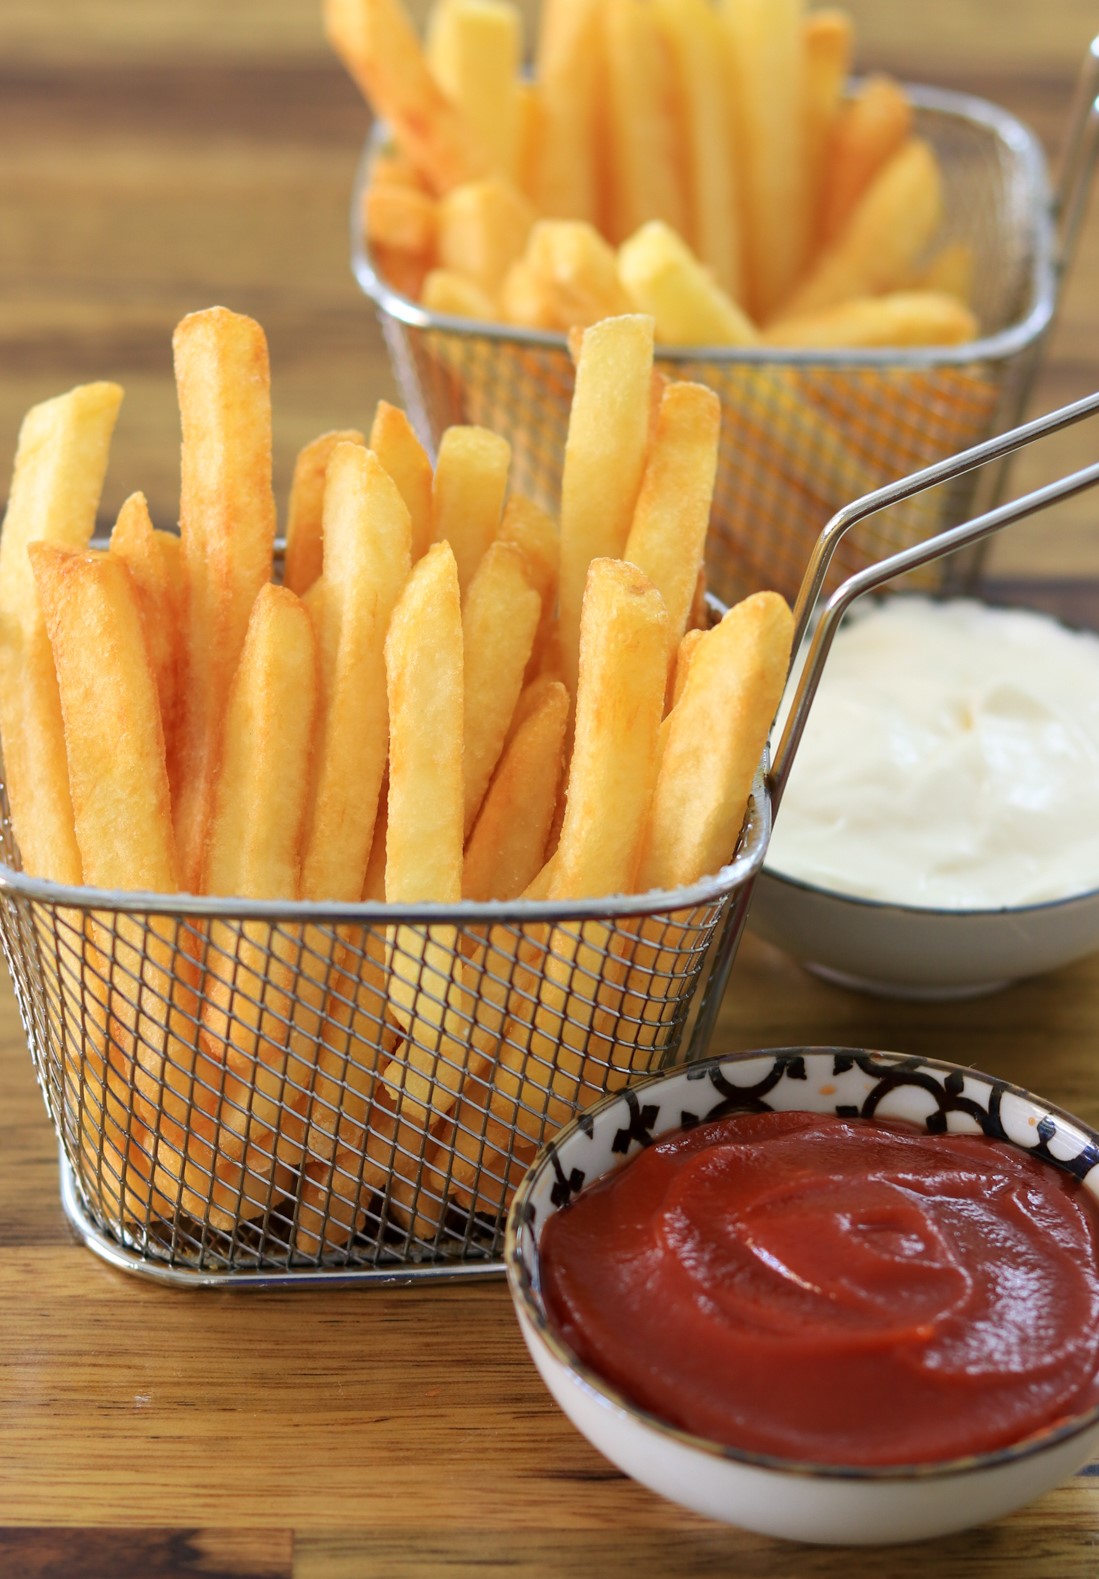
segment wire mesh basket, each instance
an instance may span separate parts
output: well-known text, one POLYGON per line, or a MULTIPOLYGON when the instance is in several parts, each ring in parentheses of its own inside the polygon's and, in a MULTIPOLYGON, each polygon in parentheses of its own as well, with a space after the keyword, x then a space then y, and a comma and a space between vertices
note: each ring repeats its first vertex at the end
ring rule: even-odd
MULTIPOLYGON (((975 97, 920 87, 909 88, 917 131, 933 145, 943 169, 945 217, 936 245, 958 242, 972 249, 981 339, 953 348, 849 352, 658 348, 658 366, 670 376, 704 382, 717 392, 722 404, 722 442, 707 559, 709 588, 726 604, 765 586, 795 596, 812 544, 839 507, 1014 425, 1022 413, 1071 249, 1069 214, 1077 216, 1095 148, 1083 135, 1094 91, 1095 52, 1088 56, 1056 194, 1050 186, 1040 145, 1010 113, 975 97)), ((361 162, 352 208, 352 266, 361 287, 375 305, 403 401, 432 453, 449 424, 480 423, 506 436, 512 445, 512 486, 553 511, 557 506, 574 373, 564 336, 433 314, 386 283, 365 241, 362 214, 372 161, 386 145, 385 127, 375 127, 361 162)), ((925 537, 943 520, 956 520, 992 500, 1003 476, 987 475, 978 498, 973 477, 963 477, 861 526, 844 540, 834 561, 835 580, 925 537)), ((968 574, 972 567, 953 560, 924 579, 968 574)))
MULTIPOLYGON (((544 1139, 598 1097, 674 1060, 705 1053, 795 749, 836 625, 853 599, 1098 481, 1097 465, 850 575, 825 603, 770 776, 757 775, 737 850, 727 868, 687 889, 582 901, 340 906, 108 892, 54 884, 21 874, 5 802, 0 823, 0 936, 39 1081, 61 1144, 63 1204, 85 1242, 117 1266, 175 1283, 241 1286, 498 1274, 510 1193, 544 1139)), ((837 545, 860 523, 972 471, 1000 464, 1021 446, 1099 411, 1099 394, 891 485, 837 513, 818 541, 795 611, 798 639, 807 629, 837 545)))

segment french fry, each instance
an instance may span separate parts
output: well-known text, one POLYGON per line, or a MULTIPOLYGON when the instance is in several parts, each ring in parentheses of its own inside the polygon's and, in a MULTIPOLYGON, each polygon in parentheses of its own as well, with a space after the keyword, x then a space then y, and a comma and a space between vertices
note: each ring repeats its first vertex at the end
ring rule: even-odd
POLYGON ((541 220, 531 230, 523 261, 540 284, 546 305, 545 316, 552 321, 552 327, 565 330, 578 326, 586 328, 603 318, 632 311, 632 304, 619 279, 615 253, 592 226, 583 221, 541 220))
POLYGON ((557 327, 553 304, 546 281, 540 278, 524 259, 519 259, 507 272, 500 293, 500 315, 504 321, 516 327, 538 330, 552 330, 557 327))
POLYGON ((782 320, 804 316, 836 305, 852 297, 880 294, 894 289, 909 276, 913 264, 931 240, 942 218, 942 176, 933 150, 923 139, 911 138, 880 171, 864 193, 841 235, 819 258, 802 284, 783 305, 782 320))
POLYGON ((465 591, 498 528, 503 508, 511 453, 508 441, 486 429, 473 426, 453 426, 446 430, 440 443, 434 478, 432 501, 432 531, 434 542, 449 542, 457 565, 460 588, 465 591))
POLYGON ((653 316, 657 341, 678 346, 752 346, 760 341, 756 328, 672 229, 657 220, 646 224, 620 246, 618 257, 619 275, 634 308, 653 316))
POLYGON ((504 0, 439 0, 432 15, 427 48, 429 65, 441 88, 471 127, 495 169, 514 182, 518 177, 520 118, 519 73, 522 62, 521 14, 504 0))
POLYGON ((428 311, 443 316, 461 317, 484 322, 492 321, 497 315, 493 300, 475 280, 455 270, 437 268, 431 270, 425 278, 420 296, 422 304, 428 311))
POLYGON ((681 154, 673 109, 671 65, 654 11, 642 0, 603 0, 602 13, 606 67, 607 208, 600 228, 610 241, 618 244, 648 220, 660 219, 682 232, 685 227, 685 205, 679 175, 681 154))
POLYGON ((745 263, 745 305, 756 323, 768 320, 789 295, 806 264, 809 238, 809 204, 804 105, 805 56, 802 0, 723 0, 722 13, 730 42, 738 143, 743 164, 745 263))
POLYGON ((543 867, 563 766, 563 752, 570 705, 567 691, 559 681, 541 683, 530 711, 513 731, 484 800, 466 850, 463 875, 463 897, 475 900, 510 899, 522 894, 543 867))
POLYGON ((914 288, 937 291, 952 295, 967 306, 973 301, 975 259, 972 247, 967 242, 957 241, 945 245, 937 251, 925 267, 920 270, 911 283, 914 288))
POLYGON ((473 128, 434 81, 419 41, 400 0, 325 0, 324 14, 327 37, 376 113, 389 124, 400 148, 438 196, 488 172, 492 161, 473 128))
POLYGON ((700 628, 693 628, 684 633, 678 645, 671 694, 671 706, 673 709, 683 694, 693 658, 706 632, 700 628))
POLYGON ((719 870, 733 855, 752 784, 785 683, 789 665, 792 620, 788 607, 777 594, 761 592, 734 606, 714 629, 704 635, 693 652, 682 695, 668 719, 639 877, 639 892, 691 884, 719 870))
POLYGON ((826 246, 840 237, 863 195, 877 175, 905 144, 912 132, 913 111, 905 91, 888 76, 878 75, 868 78, 859 91, 840 111, 828 146, 820 195, 821 237, 826 246))
POLYGON ((464 698, 464 834, 469 834, 497 764, 522 686, 542 610, 541 599, 526 570, 526 558, 518 545, 498 540, 491 544, 469 585, 463 610, 464 698))
POLYGON ((520 191, 533 203, 537 204, 537 164, 541 125, 541 96, 538 84, 528 78, 519 78, 516 85, 518 118, 515 182, 520 191))
POLYGON ((334 450, 341 443, 365 444, 364 436, 358 430, 338 430, 322 434, 305 446, 297 456, 292 480, 287 517, 284 584, 300 597, 310 590, 321 575, 323 554, 323 503, 328 464, 334 450))
POLYGON ((155 676, 167 759, 171 758, 175 738, 179 685, 179 653, 182 631, 178 622, 178 607, 175 590, 171 583, 171 570, 160 537, 153 527, 144 495, 136 492, 124 502, 111 535, 110 552, 126 562, 132 578, 155 676))
POLYGON ((370 184, 376 186, 388 185, 414 189, 420 191, 427 191, 426 186, 420 173, 412 162, 404 155, 392 148, 387 148, 375 156, 370 167, 370 184))
POLYGON ((575 389, 569 417, 561 489, 559 606, 561 657, 567 687, 575 695, 579 666, 580 615, 591 560, 619 555, 626 542, 642 478, 648 441, 653 347, 653 320, 632 314, 603 322, 585 331, 576 370, 575 389))
POLYGON ((439 205, 438 226, 438 261, 443 268, 468 276, 492 299, 498 293, 508 270, 523 254, 535 217, 534 210, 517 188, 500 176, 491 176, 453 189, 439 205))
POLYGON ((671 382, 663 394, 656 431, 651 442, 644 475, 623 557, 642 571, 661 594, 666 609, 669 672, 687 625, 702 563, 717 466, 721 416, 720 400, 711 389, 689 382, 671 382))
POLYGON ((837 118, 841 110, 843 92, 851 70, 852 28, 850 16, 842 10, 823 9, 808 13, 804 23, 806 140, 809 194, 813 213, 811 244, 819 243, 822 227, 822 189, 837 118))
MULTIPOLYGON (((297 896, 319 682, 315 637, 309 616, 292 590, 268 584, 258 595, 226 708, 220 760, 203 886, 206 893, 242 898, 273 899, 297 896)), ((210 929, 202 1036, 211 1057, 223 1060, 249 1089, 247 1104, 221 1103, 219 1148, 223 1154, 241 1154, 248 1139, 260 1141, 286 1161, 299 1162, 305 1127, 302 1117, 314 1058, 308 1043, 294 1045, 291 1028, 297 944, 288 932, 267 922, 214 922, 210 929)))
POLYGON ((53 662, 28 553, 29 543, 42 540, 73 548, 84 548, 91 539, 122 389, 111 383, 84 385, 29 410, 21 428, 0 546, 0 733, 3 743, 5 784, 24 871, 70 885, 81 881, 81 863, 74 829, 61 713, 53 662))
POLYGON ((975 338, 979 329, 973 312, 954 296, 931 290, 913 290, 872 297, 852 298, 820 312, 782 320, 764 335, 768 345, 831 348, 938 346, 962 344, 975 338))
POLYGON ((743 294, 742 242, 739 217, 741 202, 734 151, 728 52, 717 13, 707 0, 655 0, 655 14, 675 64, 676 95, 682 132, 685 209, 684 234, 692 250, 711 272, 719 288, 736 301, 743 294))
POLYGON ((365 191, 363 201, 363 230, 372 249, 387 249, 429 260, 434 257, 440 208, 435 199, 414 187, 387 183, 377 184, 372 182, 365 191))
POLYGON ((515 544, 521 550, 528 573, 542 600, 543 611, 553 615, 560 559, 560 540, 557 525, 551 516, 538 505, 521 495, 512 493, 506 503, 498 534, 498 541, 515 544))
POLYGON ((381 399, 377 405, 370 433, 369 446, 395 484, 409 513, 411 532, 411 556, 413 563, 425 553, 431 542, 432 480, 431 462, 404 412, 381 399))
POLYGON ((173 787, 173 810, 180 874, 184 889, 196 890, 211 811, 222 713, 255 598, 261 586, 271 579, 275 516, 271 479, 271 421, 268 355, 263 331, 253 320, 216 308, 188 316, 177 326, 173 342, 183 438, 180 513, 188 613, 183 706, 173 787))
POLYGON ((599 223, 597 140, 602 60, 601 0, 547 0, 541 8, 535 77, 538 84, 537 115, 531 197, 540 215, 599 223))

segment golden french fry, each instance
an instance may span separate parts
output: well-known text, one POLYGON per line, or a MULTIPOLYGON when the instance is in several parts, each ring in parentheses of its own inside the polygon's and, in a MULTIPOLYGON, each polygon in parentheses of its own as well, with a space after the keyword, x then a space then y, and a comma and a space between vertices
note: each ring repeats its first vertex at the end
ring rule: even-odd
POLYGON ((42 540, 74 548, 84 548, 91 538, 122 390, 112 383, 84 385, 30 409, 23 420, 0 544, 0 733, 3 743, 5 785, 23 867, 29 874, 72 884, 81 882, 80 858, 74 831, 61 713, 54 668, 28 553, 29 543, 42 540))
POLYGON ((494 175, 453 189, 439 205, 438 230, 438 261, 443 268, 468 276, 492 299, 499 292, 508 270, 522 255, 535 218, 534 211, 527 199, 505 178, 494 175))
POLYGON ((898 287, 935 234, 942 215, 942 180, 937 158, 927 141, 912 137, 881 170, 864 193, 839 237, 819 258, 806 279, 783 305, 782 320, 798 317, 836 305, 852 297, 881 294, 898 287))
POLYGON ((671 706, 673 709, 682 696, 690 670, 691 663, 705 632, 702 628, 695 627, 685 632, 678 645, 671 692, 671 706))
POLYGON ((545 311, 553 327, 564 330, 588 327, 603 318, 629 312, 632 306, 619 278, 615 253, 592 226, 586 222, 550 219, 537 222, 530 233, 522 264, 533 273, 544 294, 545 311))
POLYGON ((829 245, 841 235, 866 190, 891 158, 902 148, 912 132, 912 106, 902 88, 888 76, 878 75, 868 78, 856 94, 840 111, 827 151, 822 190, 820 194, 821 233, 824 244, 829 245))
MULTIPOLYGON (((310 618, 293 591, 268 584, 258 594, 226 709, 219 769, 205 870, 204 891, 217 895, 262 899, 297 897, 300 886, 300 864, 319 683, 316 644, 310 618)), ((202 1012, 204 1044, 213 1058, 223 1060, 249 1088, 249 1103, 223 1102, 219 1116, 224 1133, 219 1137, 222 1154, 240 1154, 248 1139, 266 1140, 272 1155, 298 1162, 313 1057, 310 1045, 295 1044, 291 1029, 297 943, 285 930, 264 922, 214 922, 210 930, 205 999, 202 1012)))
POLYGON ((681 232, 685 229, 685 206, 679 171, 678 127, 671 112, 672 93, 671 64, 654 10, 643 0, 602 0, 606 80, 606 155, 607 209, 600 228, 614 244, 622 241, 648 220, 660 219, 681 232))
POLYGON ((373 186, 391 185, 425 191, 426 187, 422 177, 412 161, 391 147, 376 154, 370 166, 369 183, 373 186))
POLYGON ((183 708, 173 786, 173 812, 182 887, 196 889, 211 811, 222 714, 256 594, 271 577, 275 519, 271 479, 271 424, 269 368, 265 336, 257 323, 220 307, 187 316, 176 328, 173 343, 183 439, 180 517, 188 608, 183 708))
POLYGON ((703 558, 717 466, 721 417, 720 400, 712 390, 694 383, 671 382, 665 391, 623 557, 643 571, 660 593, 668 615, 667 627, 669 672, 690 615, 703 558))
POLYGON ((559 681, 536 682, 537 694, 527 715, 513 731, 484 800, 466 850, 463 879, 463 896, 474 900, 511 899, 523 893, 544 866, 547 843, 556 808, 570 704, 567 691, 559 681))
POLYGON ((431 541, 431 519, 432 471, 431 462, 404 412, 381 399, 377 404, 368 445, 396 485, 409 513, 411 528, 411 556, 414 563, 426 551, 431 541))
POLYGON ((453 269, 435 268, 426 275, 421 292, 421 304, 431 312, 445 316, 462 317, 485 322, 494 321, 500 316, 492 299, 475 280, 453 269))
POLYGON ((708 0, 655 0, 655 13, 666 44, 674 60, 678 106, 681 123, 686 216, 684 234, 692 250, 711 272, 719 288, 735 300, 741 300, 744 282, 741 250, 739 177, 735 159, 728 50, 716 12, 708 0))
POLYGON ((540 278, 524 259, 519 259, 507 272, 500 291, 500 315, 503 321, 517 327, 540 330, 552 330, 557 327, 553 305, 546 282, 540 278))
POLYGON ((372 184, 366 188, 363 199, 363 225, 365 235, 372 249, 382 248, 430 260, 434 256, 437 236, 439 206, 435 199, 414 187, 386 183, 372 184))
POLYGON ((806 140, 809 196, 813 214, 810 241, 814 244, 820 237, 824 179, 837 118, 840 113, 844 89, 851 70, 852 44, 852 24, 848 13, 837 9, 823 9, 808 13, 804 23, 806 140))
POLYGON ((436 193, 440 194, 488 172, 491 160, 472 127, 435 82, 413 27, 400 0, 325 0, 324 14, 327 37, 378 116, 389 124, 400 148, 436 193))
POLYGON ((291 487, 287 518, 284 584, 300 597, 310 590, 321 575, 323 555, 323 504, 328 463, 336 446, 341 443, 365 444, 364 436, 358 430, 338 430, 322 434, 305 446, 297 455, 291 487))
POLYGON ((913 290, 872 297, 854 298, 816 313, 784 319, 765 334, 765 342, 769 345, 829 348, 859 348, 956 345, 974 339, 978 332, 977 320, 971 310, 954 296, 931 290, 913 290))
POLYGON ((538 505, 521 495, 513 494, 507 500, 498 533, 498 541, 516 544, 522 552, 529 576, 539 593, 544 609, 552 613, 555 602, 560 558, 560 540, 557 525, 551 516, 538 505))
POLYGON ((518 117, 515 182, 521 192, 533 203, 537 204, 536 186, 538 153, 541 131, 541 95, 539 85, 529 78, 519 78, 516 87, 518 117))
POLYGON ((619 248, 618 263, 620 279, 635 308, 654 317, 656 339, 662 343, 680 346, 754 345, 760 338, 753 324, 692 253, 680 236, 658 220, 644 225, 619 248))
POLYGON ((493 167, 514 182, 518 174, 520 119, 519 73, 522 62, 521 16, 518 9, 502 0, 439 0, 432 13, 427 49, 429 65, 439 85, 472 128, 493 167))
POLYGON ((784 303, 802 272, 808 255, 810 217, 804 105, 805 56, 803 0, 723 0, 722 11, 731 46, 733 94, 743 175, 745 262, 745 304, 755 322, 765 322, 784 303))
POLYGON ((464 699, 464 834, 471 830, 503 747, 522 685, 542 610, 541 597, 527 574, 525 557, 519 545, 498 540, 491 544, 469 585, 463 609, 464 699))
POLYGON ((698 644, 691 657, 683 693, 668 719, 639 877, 639 892, 683 886, 718 871, 733 855, 752 784, 786 680, 793 624, 788 605, 775 593, 759 593, 736 605, 698 644))
MULTIPOLYGON (((411 532, 409 515, 397 487, 373 452, 353 444, 340 444, 329 461, 324 514, 324 619, 337 634, 327 642, 332 667, 325 683, 322 718, 311 785, 302 862, 302 897, 354 902, 360 898, 372 840, 387 750, 387 718, 384 679, 384 642, 390 616, 409 574, 411 532)), ((326 644, 322 639, 322 671, 326 644)))
POLYGON ((561 534, 559 605, 561 657, 566 685, 575 694, 579 664, 580 617, 589 567, 593 559, 618 556, 625 545, 642 479, 648 439, 653 348, 653 320, 647 316, 629 315, 603 322, 585 331, 576 370, 575 389, 570 411, 562 477, 560 530, 561 534))
POLYGON ((962 241, 946 243, 918 273, 911 283, 914 288, 937 291, 952 295, 968 306, 973 300, 975 261, 972 245, 962 241))
POLYGON ((544 216, 599 222, 599 161, 598 150, 602 54, 601 0, 547 0, 541 8, 535 75, 537 85, 537 120, 531 193, 536 208, 544 216))
POLYGON ((125 561, 132 578, 156 680, 167 761, 172 759, 177 725, 180 674, 179 661, 182 642, 177 591, 171 580, 173 568, 169 563, 164 547, 167 534, 158 534, 152 525, 144 495, 136 492, 124 502, 111 535, 110 552, 125 561))
POLYGON ((457 565, 460 588, 465 591, 498 528, 502 514, 511 453, 508 441, 482 427, 454 426, 445 430, 439 448, 433 484, 432 525, 434 542, 449 542, 457 565))

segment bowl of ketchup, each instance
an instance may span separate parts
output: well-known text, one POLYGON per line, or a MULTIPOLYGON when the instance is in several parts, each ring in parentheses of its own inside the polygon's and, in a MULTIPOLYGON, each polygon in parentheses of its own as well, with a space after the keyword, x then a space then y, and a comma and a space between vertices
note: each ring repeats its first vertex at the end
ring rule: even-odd
POLYGON ((998 1518, 1047 1491, 1088 1461, 1099 1444, 1099 1134, 1036 1097, 990 1076, 933 1060, 851 1049, 805 1048, 717 1057, 664 1073, 602 1101, 569 1124, 537 1158, 513 1200, 504 1257, 523 1337, 552 1395, 586 1437, 615 1465, 658 1493, 705 1515, 774 1536, 817 1542, 875 1544, 933 1537, 998 1518))

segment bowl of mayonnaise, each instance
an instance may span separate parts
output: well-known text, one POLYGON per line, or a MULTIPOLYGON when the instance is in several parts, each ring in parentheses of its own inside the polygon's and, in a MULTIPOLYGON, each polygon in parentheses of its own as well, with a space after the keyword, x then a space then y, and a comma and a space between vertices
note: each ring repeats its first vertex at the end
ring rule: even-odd
POLYGON ((835 638, 789 779, 752 908, 752 929, 821 975, 878 994, 916 998, 972 995, 1063 966, 1099 948, 1099 638, 1028 610, 996 608, 974 601, 895 596, 852 613, 835 638))

